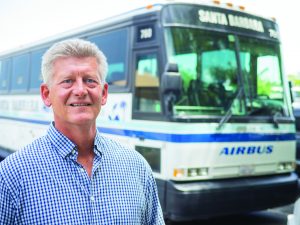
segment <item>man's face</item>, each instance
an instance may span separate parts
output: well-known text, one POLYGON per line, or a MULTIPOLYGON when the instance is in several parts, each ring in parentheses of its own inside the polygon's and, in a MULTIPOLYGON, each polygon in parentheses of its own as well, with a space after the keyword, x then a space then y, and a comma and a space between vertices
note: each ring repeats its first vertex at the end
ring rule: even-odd
POLYGON ((58 58, 54 63, 53 70, 53 75, 50 86, 43 84, 41 87, 41 93, 44 103, 49 106, 52 105, 54 116, 55 126, 82 125, 86 125, 95 124, 95 120, 99 113, 102 105, 106 104, 108 87, 105 83, 102 89, 99 75, 97 70, 98 66, 96 59, 92 57, 78 58, 74 57, 58 58))

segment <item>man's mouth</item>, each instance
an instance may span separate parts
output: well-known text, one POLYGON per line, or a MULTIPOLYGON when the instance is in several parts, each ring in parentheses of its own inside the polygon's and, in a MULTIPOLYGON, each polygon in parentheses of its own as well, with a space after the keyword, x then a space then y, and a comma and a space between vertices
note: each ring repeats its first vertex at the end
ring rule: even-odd
POLYGON ((70 106, 75 107, 89 106, 92 104, 86 103, 71 103, 70 106))

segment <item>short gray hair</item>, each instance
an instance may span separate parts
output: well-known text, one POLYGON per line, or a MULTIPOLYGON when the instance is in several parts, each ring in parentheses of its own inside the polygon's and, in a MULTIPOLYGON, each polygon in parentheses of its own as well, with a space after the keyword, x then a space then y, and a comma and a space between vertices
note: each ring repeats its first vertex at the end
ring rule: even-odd
POLYGON ((105 56, 94 43, 81 39, 68 39, 56 43, 51 46, 45 53, 42 58, 41 72, 43 77, 43 81, 48 85, 50 85, 52 79, 53 73, 53 65, 55 61, 59 58, 68 57, 76 57, 80 58, 85 57, 92 57, 96 58, 98 65, 98 71, 100 78, 101 84, 104 85, 107 72, 108 68, 107 61, 105 56))

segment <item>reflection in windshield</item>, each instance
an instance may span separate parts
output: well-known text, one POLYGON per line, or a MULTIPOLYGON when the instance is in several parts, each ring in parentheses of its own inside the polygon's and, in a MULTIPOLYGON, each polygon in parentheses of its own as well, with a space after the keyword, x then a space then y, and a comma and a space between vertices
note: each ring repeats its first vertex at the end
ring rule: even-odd
POLYGON ((174 116, 181 117, 197 117, 205 115, 225 116, 230 109, 232 115, 243 116, 253 115, 264 116, 272 116, 276 114, 282 116, 287 116, 287 110, 284 99, 282 78, 281 78, 279 52, 278 47, 276 44, 254 39, 219 33, 203 31, 198 29, 182 28, 170 28, 166 30, 169 61, 177 63, 182 77, 183 85, 182 93, 178 100, 174 106, 174 116), (236 47, 236 42, 238 42, 239 50, 239 60, 237 60, 236 47), (243 87, 242 97, 236 98, 241 88, 243 87))

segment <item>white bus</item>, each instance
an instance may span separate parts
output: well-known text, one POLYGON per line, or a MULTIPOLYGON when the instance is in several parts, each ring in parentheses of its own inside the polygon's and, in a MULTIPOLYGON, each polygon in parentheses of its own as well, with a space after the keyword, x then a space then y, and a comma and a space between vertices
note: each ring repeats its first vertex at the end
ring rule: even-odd
POLYGON ((223 5, 217 1, 209 3, 193 3, 169 1, 132 11, 40 42, 0 54, 0 137, 1 155, 4 157, 42 135, 52 120, 51 109, 44 106, 39 95, 41 56, 50 45, 59 40, 76 37, 92 41, 104 52, 108 59, 109 69, 107 80, 109 87, 109 96, 108 101, 97 121, 98 128, 102 134, 118 140, 138 151, 145 157, 151 166, 157 182, 160 201, 165 217, 176 221, 240 213, 280 206, 294 202, 298 192, 298 179, 294 172, 295 166, 295 127, 287 81, 283 73, 277 24, 272 20, 244 12, 241 7, 236 9, 231 4, 223 5))

